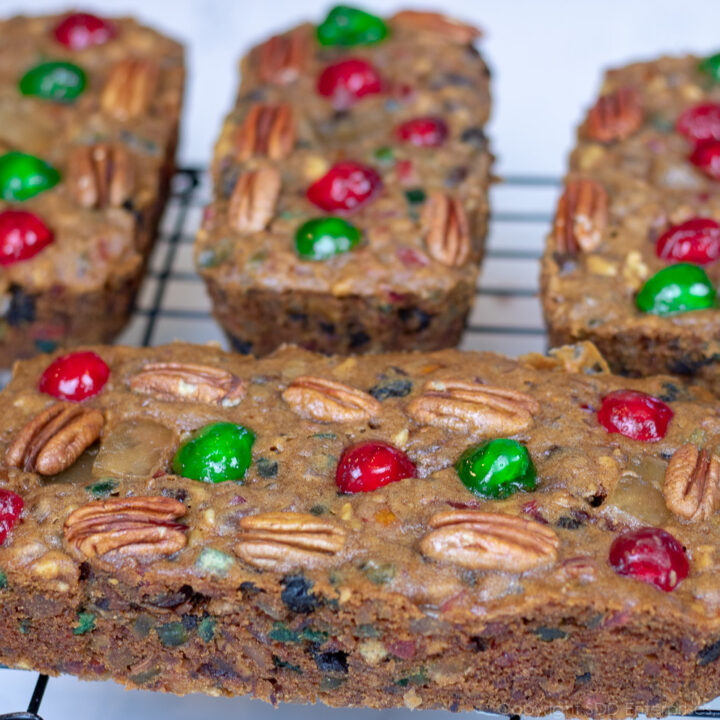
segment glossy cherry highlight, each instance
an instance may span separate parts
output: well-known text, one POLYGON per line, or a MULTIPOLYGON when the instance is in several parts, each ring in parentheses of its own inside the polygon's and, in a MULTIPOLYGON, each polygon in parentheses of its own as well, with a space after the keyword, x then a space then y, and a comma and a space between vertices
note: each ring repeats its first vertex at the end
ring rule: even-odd
POLYGON ((623 533, 614 540, 610 548, 609 563, 618 574, 630 577, 652 585, 666 592, 672 591, 689 573, 689 562, 683 546, 674 536, 660 528, 644 527, 623 533))
POLYGON ((688 108, 682 113, 676 124, 677 131, 693 142, 704 142, 710 140, 720 140, 720 104, 714 103, 705 103, 688 108))
POLYGON ((697 145, 689 157, 690 162, 701 170, 707 176, 715 180, 720 180, 720 140, 711 140, 697 145))
POLYGON ((368 441, 346 448, 340 458, 336 472, 336 483, 341 492, 347 493, 370 492, 390 483, 415 476, 417 471, 415 464, 409 459, 405 453, 390 444, 380 441, 368 441))
POLYGON ((91 46, 104 44, 116 36, 116 30, 110 22, 90 13, 74 13, 67 16, 57 24, 53 31, 54 38, 62 44, 74 50, 81 50, 91 46))
POLYGON ((60 399, 79 402, 99 393, 109 378, 110 370, 107 364, 95 353, 91 351, 79 351, 58 357, 46 368, 39 381, 38 387, 40 391, 60 399))
POLYGON ((674 414, 671 408, 659 399, 640 391, 630 390, 617 390, 603 397, 601 406, 597 415, 599 423, 609 432, 620 434, 631 439, 647 442, 656 442, 662 439, 666 434, 668 425, 674 414))
POLYGON ((5 210, 0 213, 0 266, 8 266, 31 258, 53 242, 53 233, 37 215, 26 211, 16 210, 5 210))
POLYGON ((413 118, 399 125, 396 129, 396 135, 401 141, 406 142, 419 147, 440 147, 446 140, 449 133, 448 127, 446 123, 442 118, 430 116, 413 118))
POLYGON ((656 254, 662 259, 675 262, 687 262, 702 265, 716 261, 720 256, 720 224, 710 218, 694 217, 682 223, 672 226, 661 235, 656 244, 656 254))
POLYGON ((327 66, 319 76, 317 84, 317 91, 321 96, 329 98, 336 109, 346 109, 367 95, 376 94, 382 92, 382 83, 380 75, 376 68, 369 62, 359 58, 348 58, 339 62, 327 66))
POLYGON ((0 488, 0 546, 4 543, 8 535, 18 522, 24 506, 24 502, 22 498, 14 492, 0 488))
POLYGON ((349 212, 357 209, 369 202, 382 188, 382 180, 379 174, 371 167, 356 162, 346 161, 334 164, 327 173, 311 185, 307 191, 307 197, 316 206, 328 212, 349 212))

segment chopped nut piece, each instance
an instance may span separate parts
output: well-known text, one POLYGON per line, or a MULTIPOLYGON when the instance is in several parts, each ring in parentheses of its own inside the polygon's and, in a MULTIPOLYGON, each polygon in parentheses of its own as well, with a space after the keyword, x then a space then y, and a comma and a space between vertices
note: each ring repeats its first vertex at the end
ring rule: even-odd
POLYGON ((101 96, 101 105, 103 110, 123 121, 137 117, 147 112, 156 94, 159 80, 159 70, 155 63, 146 59, 136 59, 128 58, 117 62, 111 69, 101 96))
POLYGON ((638 90, 634 87, 626 86, 601 96, 589 112, 586 123, 586 129, 588 136, 592 139, 600 142, 607 143, 627 138, 640 128, 644 119, 644 115, 638 90))
POLYGON ((691 522, 703 522, 713 515, 720 504, 720 457, 707 449, 699 450, 694 444, 685 444, 677 449, 670 460, 666 469, 663 490, 668 509, 676 515, 691 522))
POLYGON ((297 414, 323 422, 362 422, 377 416, 382 412, 382 404, 369 394, 344 384, 324 378, 311 376, 301 376, 294 379, 282 395, 283 400, 289 404, 297 414))
POLYGON ((438 13, 434 12, 405 10, 397 13, 389 20, 392 25, 416 31, 430 32, 440 34, 459 44, 470 44, 482 34, 480 29, 438 13))
POLYGON ((276 105, 256 103, 250 109, 238 131, 236 156, 239 161, 246 161, 255 156, 263 156, 275 161, 287 157, 294 147, 296 139, 296 127, 293 109, 289 104, 283 103, 276 105))
POLYGON ((428 252, 435 260, 449 266, 461 266, 465 264, 471 255, 471 245, 467 218, 464 208, 459 200, 441 192, 433 192, 429 197, 422 211, 421 223, 425 234, 425 241, 428 252))
POLYGON ((261 45, 254 50, 252 56, 260 81, 280 85, 287 85, 295 81, 306 66, 309 58, 309 41, 306 30, 301 27, 288 33, 271 37, 261 45))
POLYGON ((585 178, 579 178, 568 181, 558 203, 553 228, 556 250, 561 253, 576 254, 581 251, 590 252, 599 246, 607 222, 608 200, 606 189, 595 181, 585 178))
POLYGON ((240 174, 234 188, 229 201, 228 217, 230 225, 241 233, 247 234, 264 230, 270 223, 274 216, 281 189, 282 179, 279 171, 270 165, 263 165, 255 170, 240 174))
POLYGON ((69 155, 67 181, 70 192, 81 207, 90 208, 119 207, 133 195, 134 176, 131 158, 126 147, 119 145, 97 144, 88 146, 75 146, 69 155))

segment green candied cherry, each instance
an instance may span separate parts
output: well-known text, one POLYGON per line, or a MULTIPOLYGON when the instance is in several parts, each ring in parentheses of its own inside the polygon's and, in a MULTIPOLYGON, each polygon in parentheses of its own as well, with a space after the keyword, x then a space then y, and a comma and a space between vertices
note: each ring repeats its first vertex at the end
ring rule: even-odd
POLYGON ((647 280, 636 297, 637 307, 643 312, 664 316, 717 307, 717 293, 706 273, 701 267, 688 263, 677 263, 659 271, 647 280))
POLYGON ((527 448, 516 441, 511 439, 497 438, 467 449, 456 463, 455 468, 463 484, 473 493, 483 498, 500 499, 506 498, 520 490, 531 491, 536 488, 536 470, 527 448))
POLYGON ((211 483, 218 483, 230 480, 239 481, 243 479, 252 461, 252 447, 255 440, 255 434, 245 426, 227 422, 217 422, 204 426, 197 431, 176 452, 173 462, 173 471, 177 474, 190 479, 211 483))
POLYGON ((720 53, 716 53, 703 59, 698 66, 700 70, 708 75, 716 82, 720 82, 720 53))
POLYGON ((17 151, 11 151, 0 156, 0 198, 7 201, 23 201, 55 186, 60 180, 60 174, 54 167, 35 156, 17 151))
POLYGON ((324 46, 351 46, 375 44, 385 39, 389 33, 388 26, 381 18, 359 9, 343 5, 339 5, 332 8, 326 18, 317 28, 317 38, 319 43, 324 46))
POLYGON ((82 94, 87 84, 87 77, 84 71, 78 66, 72 63, 63 61, 49 61, 37 65, 28 71, 19 81, 19 89, 22 94, 28 96, 36 96, 46 100, 61 102, 72 102, 82 94))
POLYGON ((297 253, 302 259, 318 261, 326 260, 334 256, 351 250, 357 246, 360 242, 362 235, 359 229, 342 218, 329 216, 309 220, 299 227, 295 236, 295 245, 297 253))

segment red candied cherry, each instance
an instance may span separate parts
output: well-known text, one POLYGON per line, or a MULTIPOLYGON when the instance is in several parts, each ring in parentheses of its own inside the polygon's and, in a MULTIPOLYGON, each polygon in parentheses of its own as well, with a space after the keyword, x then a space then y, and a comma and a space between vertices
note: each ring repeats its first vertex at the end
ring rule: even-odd
POLYGON ((371 167, 351 161, 346 161, 334 164, 327 173, 312 184, 307 191, 307 197, 316 206, 328 212, 347 212, 357 209, 371 200, 382 187, 382 180, 379 174, 371 167))
POLYGON ((400 140, 407 142, 419 147, 437 147, 442 145, 448 137, 449 132, 448 127, 444 120, 438 117, 427 116, 413 118, 399 125, 396 129, 396 134, 400 140))
POLYGON ((30 259, 50 244, 53 240, 53 233, 37 215, 26 211, 18 210, 5 210, 0 213, 0 265, 8 266, 18 262, 30 259))
POLYGON ((601 406, 597 414, 598 420, 609 433, 618 433, 629 438, 645 442, 656 442, 662 439, 666 434, 668 425, 674 414, 671 408, 659 399, 640 391, 628 390, 617 390, 603 397, 601 406))
POLYGON ((382 83, 378 70, 370 63, 360 58, 346 58, 346 59, 328 66, 323 70, 318 79, 317 86, 317 92, 322 96, 329 98, 336 109, 346 109, 366 95, 380 93, 382 89, 382 83))
POLYGON ((17 523, 19 519, 24 506, 23 498, 11 491, 0 489, 0 546, 4 543, 9 533, 17 523))
POLYGON ((74 50, 81 50, 96 45, 101 45, 107 42, 116 35, 115 27, 109 22, 95 15, 87 13, 74 13, 67 16, 56 25, 53 31, 54 38, 62 44, 74 50))
POLYGON ((720 141, 716 140, 712 140, 698 144, 689 157, 690 162, 701 170, 705 174, 709 177, 715 180, 720 180, 720 141))
POLYGON ((415 476, 417 471, 415 465, 404 452, 389 444, 381 441, 370 441, 357 444, 347 448, 343 451, 338 464, 336 474, 336 483, 341 492, 347 493, 370 492, 390 483, 415 476))
POLYGON ((661 235, 656 244, 656 253, 661 259, 677 262, 687 262, 702 265, 716 261, 720 256, 720 224, 710 218, 695 217, 671 227, 661 235))
POLYGON ((720 140, 720 104, 712 103, 705 103, 687 109, 682 113, 677 122, 676 127, 677 131, 693 142, 704 142, 710 140, 720 140))
POLYGON ((43 373, 39 381, 38 387, 40 391, 60 399, 75 401, 82 401, 99 393, 109 378, 110 370, 106 363, 95 353, 91 351, 80 351, 61 356, 52 362, 43 373))
POLYGON ((653 585, 661 590, 668 592, 674 589, 678 583, 687 577, 689 572, 689 562, 683 546, 674 536, 660 528, 645 527, 628 531, 616 537, 610 548, 609 561, 616 573, 631 577, 653 585))

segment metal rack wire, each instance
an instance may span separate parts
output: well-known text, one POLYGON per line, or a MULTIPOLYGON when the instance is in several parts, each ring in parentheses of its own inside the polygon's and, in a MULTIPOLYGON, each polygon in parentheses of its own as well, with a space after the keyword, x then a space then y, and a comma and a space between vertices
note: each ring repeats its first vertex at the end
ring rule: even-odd
MULTIPOLYGON (((492 189, 492 214, 486 254, 475 303, 461 347, 465 349, 492 350, 512 355, 545 349, 546 341, 537 295, 537 264, 560 184, 560 177, 514 175, 505 177, 502 183, 492 189)), ((201 280, 194 273, 192 263, 192 242, 202 216, 202 210, 209 198, 208 176, 199 168, 187 168, 179 171, 174 179, 173 190, 150 266, 150 270, 128 328, 118 342, 149 347, 179 338, 196 342, 218 341, 225 345, 224 337, 210 316, 210 306, 201 280)), ((26 712, 0 715, 0 720, 41 720, 39 713, 48 682, 48 676, 38 675, 26 712)), ((700 709, 687 717, 720 719, 720 709, 700 709)), ((518 715, 499 716, 511 720, 521 720, 518 715)))

